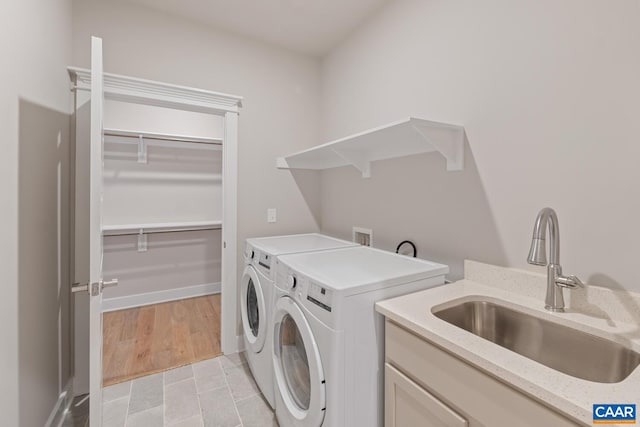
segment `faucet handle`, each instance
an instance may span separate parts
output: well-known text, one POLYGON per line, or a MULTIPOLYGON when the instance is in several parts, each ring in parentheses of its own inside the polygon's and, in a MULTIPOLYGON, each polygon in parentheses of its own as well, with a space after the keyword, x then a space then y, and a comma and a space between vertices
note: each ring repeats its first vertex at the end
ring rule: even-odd
POLYGON ((571 275, 569 276, 561 276, 557 277, 556 282, 557 285, 563 287, 573 289, 580 287, 584 288, 585 284, 575 275, 571 275))

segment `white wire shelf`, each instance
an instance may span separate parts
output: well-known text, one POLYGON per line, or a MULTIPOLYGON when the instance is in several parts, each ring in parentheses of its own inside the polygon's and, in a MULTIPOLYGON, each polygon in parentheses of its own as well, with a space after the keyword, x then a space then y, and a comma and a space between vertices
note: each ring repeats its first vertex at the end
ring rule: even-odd
POLYGON ((140 138, 144 139, 166 141, 192 143, 218 145, 222 145, 224 139, 220 138, 203 137, 184 135, 159 133, 130 130, 106 128, 103 130, 104 136, 126 137, 140 139, 140 138))
POLYGON ((149 223, 133 224, 111 225, 103 225, 102 232, 104 236, 136 235, 143 234, 178 232, 222 229, 222 221, 202 221, 200 222, 186 222, 164 223, 149 223))

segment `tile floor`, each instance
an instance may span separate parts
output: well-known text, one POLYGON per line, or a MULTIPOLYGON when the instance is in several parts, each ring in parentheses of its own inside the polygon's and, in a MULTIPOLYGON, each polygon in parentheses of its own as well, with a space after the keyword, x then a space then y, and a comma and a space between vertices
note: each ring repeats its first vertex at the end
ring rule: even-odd
POLYGON ((252 377, 243 353, 222 356, 107 387, 103 389, 103 427, 205 427, 259 427, 278 426, 270 406, 264 400, 252 377))

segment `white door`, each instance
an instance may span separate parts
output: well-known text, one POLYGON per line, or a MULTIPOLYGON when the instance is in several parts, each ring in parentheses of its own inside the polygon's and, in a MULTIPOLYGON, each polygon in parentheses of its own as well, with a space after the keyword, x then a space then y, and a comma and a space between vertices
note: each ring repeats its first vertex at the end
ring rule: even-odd
POLYGON ((259 275, 253 267, 249 265, 245 268, 241 283, 241 299, 240 303, 243 328, 243 333, 249 348, 246 349, 254 353, 259 353, 263 349, 266 337, 266 332, 268 328, 264 295, 259 275))
POLYGON ((102 39, 92 37, 91 50, 91 101, 90 136, 90 182, 89 225, 89 281, 90 307, 90 337, 89 341, 90 377, 90 425, 95 426, 102 426, 102 321, 101 308, 102 296, 101 292, 103 247, 102 242, 102 183, 103 153, 103 72, 102 39))
POLYGON ((89 375, 90 403, 90 425, 98 427, 102 425, 102 292, 104 286, 112 286, 117 284, 117 280, 105 282, 102 275, 103 252, 102 237, 102 193, 103 171, 103 104, 104 100, 102 42, 100 38, 92 37, 91 52, 91 107, 89 152, 90 172, 89 231, 89 278, 88 289, 90 301, 89 350, 90 371, 89 375))
POLYGON ((294 426, 315 427, 321 426, 323 421, 326 407, 325 379, 319 351, 308 322, 299 306, 292 298, 286 296, 278 299, 274 315, 274 342, 273 357, 275 380, 275 390, 277 397, 282 403, 280 408, 276 402, 276 408, 279 421, 287 420, 281 423, 294 426))

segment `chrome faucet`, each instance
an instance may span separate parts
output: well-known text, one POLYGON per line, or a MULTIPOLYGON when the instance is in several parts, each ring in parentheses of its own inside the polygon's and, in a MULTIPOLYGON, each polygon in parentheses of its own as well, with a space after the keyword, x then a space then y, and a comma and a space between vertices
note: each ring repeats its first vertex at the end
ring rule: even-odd
POLYGON ((568 288, 572 289, 585 286, 577 276, 563 276, 559 258, 560 251, 559 234, 559 228, 557 216, 553 209, 546 207, 541 210, 538 215, 534 226, 532 242, 527 261, 530 264, 542 266, 547 266, 547 290, 545 300, 545 309, 554 312, 564 312, 565 302, 564 304, 563 288, 568 288), (547 225, 549 229, 550 245, 550 254, 551 262, 547 263, 545 243, 547 225))

